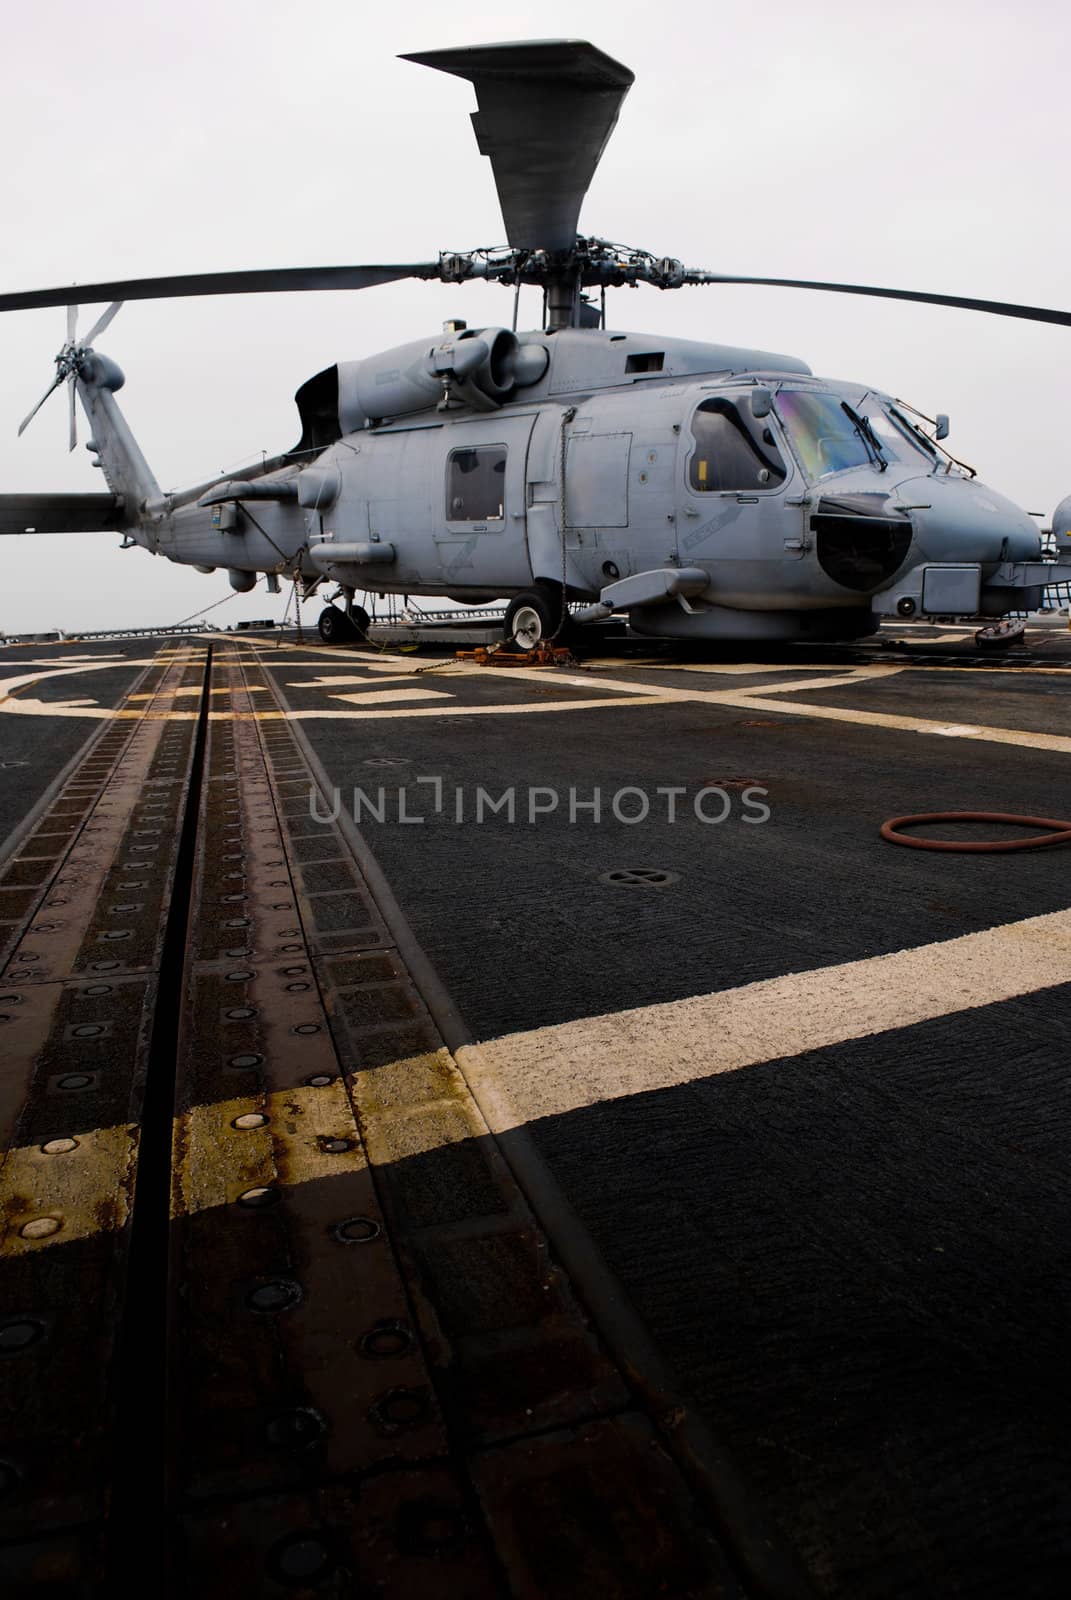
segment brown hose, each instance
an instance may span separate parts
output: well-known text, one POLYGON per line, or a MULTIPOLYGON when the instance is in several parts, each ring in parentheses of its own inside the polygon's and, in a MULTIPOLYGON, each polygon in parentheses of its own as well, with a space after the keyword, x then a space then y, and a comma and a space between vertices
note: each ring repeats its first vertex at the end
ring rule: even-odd
POLYGON ((889 842, 918 849, 957 852, 1001 852, 1071 844, 1071 821, 1007 813, 959 811, 901 816, 886 821, 881 827, 881 837, 889 842), (984 822, 1041 828, 1049 831, 1021 839, 964 842, 906 835, 898 830, 928 823, 984 822))

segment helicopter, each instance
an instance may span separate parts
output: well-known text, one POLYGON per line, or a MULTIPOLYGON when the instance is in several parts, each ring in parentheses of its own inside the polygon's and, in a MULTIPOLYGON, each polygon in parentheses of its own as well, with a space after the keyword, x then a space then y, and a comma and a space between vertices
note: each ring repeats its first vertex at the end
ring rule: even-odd
MULTIPOLYGON (((508 244, 416 263, 257 270, 138 279, 80 286, 79 301, 109 304, 82 340, 70 287, 0 295, 0 311, 67 306, 67 335, 51 385, 19 427, 21 433, 56 389, 67 386, 70 449, 77 444, 76 398, 92 429, 88 447, 109 493, 0 495, 0 533, 116 530, 130 543, 207 574, 223 568, 236 592, 292 578, 307 599, 330 584, 337 590, 318 620, 325 643, 362 641, 371 624, 356 595, 444 596, 463 606, 505 599, 504 644, 524 653, 567 638, 578 624, 623 616, 638 635, 700 641, 852 640, 874 632, 883 620, 959 615, 987 623, 1037 606, 1055 573, 1030 515, 985 485, 947 450, 948 417, 929 417, 879 389, 821 378, 792 355, 614 329, 606 323, 607 290, 644 283, 665 290, 722 283, 798 288, 942 305, 1071 326, 1071 312, 917 291, 704 271, 576 231, 582 204, 635 75, 585 40, 517 41, 419 53, 401 58, 469 80, 476 91, 476 145, 492 164, 508 244), (404 279, 495 282, 514 291, 512 325, 471 328, 460 320, 395 349, 329 366, 297 389, 301 436, 291 450, 174 493, 162 492, 115 399, 125 375, 95 344, 127 299, 366 288, 404 279), (543 289, 542 327, 517 331, 519 290, 531 284, 543 289)), ((1053 516, 1057 563, 1071 569, 1071 496, 1053 516)))

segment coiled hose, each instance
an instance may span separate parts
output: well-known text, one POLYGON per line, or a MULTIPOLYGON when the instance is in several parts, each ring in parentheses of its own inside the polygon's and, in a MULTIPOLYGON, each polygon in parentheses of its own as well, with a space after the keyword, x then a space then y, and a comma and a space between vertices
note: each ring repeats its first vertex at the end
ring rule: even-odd
POLYGON ((881 824, 881 837, 889 842, 917 849, 954 852, 992 853, 1067 845, 1071 845, 1071 821, 1007 813, 960 811, 909 815, 893 818, 881 824), (928 838, 905 833, 901 829, 928 824, 943 823, 981 822, 1040 828, 1048 831, 1025 838, 983 841, 963 841, 928 838))

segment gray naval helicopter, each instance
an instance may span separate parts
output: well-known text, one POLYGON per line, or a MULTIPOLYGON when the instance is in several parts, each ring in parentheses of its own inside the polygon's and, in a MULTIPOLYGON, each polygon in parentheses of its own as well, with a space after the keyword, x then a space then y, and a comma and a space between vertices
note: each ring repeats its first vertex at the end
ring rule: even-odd
MULTIPOLYGON (((965 616, 989 621, 1036 606, 1055 575, 1031 518, 946 452, 947 418, 929 419, 881 390, 818 378, 801 359, 756 350, 608 329, 605 290, 622 285, 766 284, 929 303, 1068 325, 1070 313, 924 292, 711 273, 576 233, 580 207, 634 74, 585 41, 526 41, 416 54, 404 58, 469 80, 476 89, 476 142, 492 164, 509 245, 414 264, 259 270, 93 284, 77 290, 82 302, 112 302, 83 341, 76 338, 74 306, 49 393, 67 383, 73 449, 76 393, 91 424, 91 451, 110 494, 0 496, 0 532, 115 530, 152 552, 207 573, 223 568, 237 591, 290 576, 310 595, 325 583, 338 586, 318 625, 328 643, 364 636, 370 621, 354 594, 434 596, 475 605, 508 596, 505 641, 530 651, 582 621, 624 614, 637 634, 687 640, 770 641, 853 639, 873 632, 882 617, 965 616), (93 346, 125 299, 356 288, 405 279, 492 280, 515 290, 513 328, 447 324, 442 334, 320 371, 296 392, 302 434, 293 449, 229 478, 163 494, 114 399, 124 373, 93 346), (543 328, 516 332, 520 286, 543 287, 543 328)), ((68 304, 68 288, 0 295, 0 311, 68 304)), ((1071 573, 1071 496, 1054 517, 1059 562, 1071 573)))

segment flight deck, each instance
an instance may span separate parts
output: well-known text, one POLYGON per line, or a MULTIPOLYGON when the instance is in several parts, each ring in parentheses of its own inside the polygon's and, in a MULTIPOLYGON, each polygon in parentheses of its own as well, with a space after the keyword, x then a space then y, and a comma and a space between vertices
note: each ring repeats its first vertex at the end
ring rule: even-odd
POLYGON ((5 1595, 80 1594, 484 1596, 1057 1596, 1071 1555, 1068 1341, 1071 893, 1065 849, 957 855, 896 848, 879 837, 883 820, 919 811, 1071 814, 1071 635, 1057 618, 1003 656, 978 650, 968 627, 901 627, 868 642, 730 655, 610 640, 565 667, 481 666, 440 645, 333 648, 284 632, 28 645, 0 650, 0 1013, 4 1250, 0 1332, 0 1574, 5 1595))

